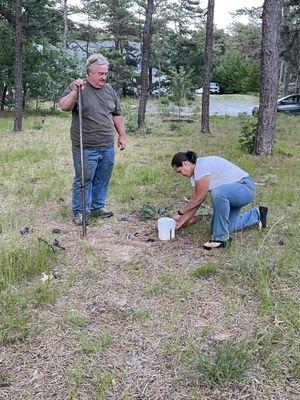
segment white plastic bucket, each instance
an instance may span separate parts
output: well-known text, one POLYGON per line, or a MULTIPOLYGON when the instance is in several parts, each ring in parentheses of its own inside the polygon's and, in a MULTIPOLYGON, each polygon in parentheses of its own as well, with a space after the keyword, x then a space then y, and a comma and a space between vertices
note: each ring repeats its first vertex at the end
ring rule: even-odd
POLYGON ((175 237, 175 233, 176 221, 172 218, 165 217, 158 219, 158 236, 160 240, 169 240, 174 238, 175 237))

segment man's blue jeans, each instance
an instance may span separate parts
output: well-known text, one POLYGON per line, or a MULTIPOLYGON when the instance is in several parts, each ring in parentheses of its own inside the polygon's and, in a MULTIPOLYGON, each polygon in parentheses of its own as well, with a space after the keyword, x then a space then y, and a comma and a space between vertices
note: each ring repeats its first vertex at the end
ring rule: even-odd
POLYGON ((211 190, 212 207, 214 211, 211 223, 212 235, 212 240, 226 241, 229 237, 230 233, 259 223, 259 212, 257 208, 253 208, 244 213, 239 213, 242 207, 250 203, 254 199, 256 192, 255 184, 252 178, 248 176, 236 183, 223 185, 211 190))
MULTIPOLYGON (((108 147, 96 148, 89 147, 84 149, 85 186, 85 211, 88 212, 95 210, 103 209, 106 203, 108 188, 114 165, 114 158, 115 154, 114 145, 108 147)), ((73 182, 72 205, 72 210, 74 214, 82 211, 81 177, 80 147, 72 147, 73 159, 75 174, 73 182)))

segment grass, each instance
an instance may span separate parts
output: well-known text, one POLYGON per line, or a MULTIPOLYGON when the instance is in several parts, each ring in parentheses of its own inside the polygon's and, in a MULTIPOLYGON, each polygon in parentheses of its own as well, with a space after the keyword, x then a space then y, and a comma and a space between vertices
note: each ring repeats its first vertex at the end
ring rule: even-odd
MULTIPOLYGON (((4 112, 0 119, 1 202, 0 215, 0 342, 3 346, 3 374, 18 375, 15 359, 22 358, 26 378, 32 374, 30 354, 38 354, 43 348, 43 358, 35 357, 35 369, 45 370, 45 384, 38 381, 44 391, 43 396, 49 399, 56 390, 58 398, 147 398, 200 399, 238 398, 244 395, 261 400, 278 397, 294 400, 299 378, 299 254, 298 246, 300 215, 298 202, 300 182, 299 139, 300 121, 298 117, 278 115, 276 140, 273 157, 258 157, 243 153, 239 148, 238 138, 243 117, 211 117, 211 135, 200 135, 198 122, 190 124, 173 124, 148 116, 147 131, 135 132, 133 114, 129 117, 132 130, 128 136, 129 147, 125 152, 116 152, 117 159, 110 187, 108 207, 113 209, 115 217, 107 221, 94 222, 88 229, 88 238, 80 239, 80 230, 73 226, 70 219, 72 172, 69 136, 69 118, 67 114, 51 116, 26 115, 23 134, 11 134, 12 123, 10 114, 4 112), (209 226, 207 221, 188 227, 176 235, 175 240, 164 243, 157 240, 156 222, 158 208, 166 208, 169 214, 183 205, 190 192, 189 182, 173 173, 169 162, 175 152, 189 149, 197 151, 200 155, 217 154, 229 159, 250 172, 258 184, 256 204, 269 205, 268 228, 262 232, 252 229, 234 234, 231 248, 217 253, 203 251, 201 244, 209 238, 209 226), (53 239, 52 228, 61 228, 62 233, 55 235, 66 248, 63 257, 48 246, 38 241, 38 237, 53 239), (59 270, 59 277, 45 283, 41 281, 42 272, 49 274, 54 266, 59 270), (33 231, 26 236, 19 233, 26 225, 33 231), (129 221, 117 221, 121 215, 130 215, 129 221), (229 336, 230 340, 218 339, 229 336)), ((27 381, 14 380, 2 389, 7 398, 31 398, 35 395, 27 381)), ((164 114, 168 112, 164 104, 159 106, 164 114)))
POLYGON ((192 272, 192 276, 197 278, 211 276, 215 274, 217 270, 217 266, 215 264, 211 263, 207 263, 202 265, 197 268, 192 272))
POLYGON ((20 246, 4 243, 0 248, 0 266, 1 270, 0 283, 0 292, 7 287, 7 286, 18 282, 25 278, 44 272, 48 271, 50 266, 53 261, 53 256, 52 251, 49 246, 48 246, 43 243, 39 243, 33 244, 31 243, 23 248, 20 246))
POLYGON ((0 323, 0 343, 12 343, 19 340, 23 340, 27 338, 28 334, 30 319, 30 314, 28 310, 29 299, 27 293, 24 291, 12 287, 1 293, 0 300, 1 309, 0 314, 1 314, 0 323))
POLYGON ((103 350, 103 349, 111 344, 111 341, 108 335, 104 334, 99 336, 88 335, 84 334, 80 339, 80 348, 82 353, 87 354, 97 354, 99 355, 103 350))
POLYGON ((212 387, 224 387, 234 382, 243 380, 248 378, 251 370, 251 362, 253 350, 246 343, 239 341, 241 342, 226 342, 218 347, 214 360, 209 360, 209 358, 200 354, 198 357, 198 365, 199 373, 204 383, 212 387))
POLYGON ((55 303, 60 293, 58 288, 53 282, 51 283, 43 282, 39 282, 33 287, 31 296, 36 305, 41 306, 50 304, 55 303))
POLYGON ((113 374, 107 373, 103 374, 95 374, 92 379, 92 385, 95 393, 97 397, 97 399, 101 400, 105 400, 106 397, 105 394, 106 393, 108 388, 114 383, 114 378, 113 374))
POLYGON ((82 327, 86 325, 88 321, 88 319, 86 316, 67 309, 66 311, 65 309, 64 317, 63 319, 64 323, 78 327, 82 327))

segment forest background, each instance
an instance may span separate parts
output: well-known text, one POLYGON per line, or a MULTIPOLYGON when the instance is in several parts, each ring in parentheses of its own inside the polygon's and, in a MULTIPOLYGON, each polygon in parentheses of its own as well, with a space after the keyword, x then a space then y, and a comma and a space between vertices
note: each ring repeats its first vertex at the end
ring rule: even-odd
MULTIPOLYGON (((52 108, 56 109, 59 96, 67 84, 75 78, 84 74, 84 61, 91 52, 100 51, 109 58, 111 66, 110 81, 121 96, 134 96, 139 95, 141 55, 141 45, 146 3, 142 1, 123 0, 119 1, 107 0, 100 2, 89 0, 82 1, 80 8, 69 5, 67 1, 44 0, 40 1, 27 0, 23 2, 22 17, 24 26, 23 33, 23 107, 29 109, 38 108, 40 103, 46 100, 52 100, 52 108), (71 15, 78 13, 86 15, 89 24, 82 24, 70 19, 71 15)), ((150 93, 161 94, 172 92, 173 75, 180 72, 184 86, 183 97, 193 96, 195 89, 201 87, 204 56, 205 30, 205 9, 201 8, 199 2, 182 1, 157 2, 152 20, 149 68, 150 93), (154 83, 152 78, 154 70, 156 78, 154 83)), ((257 93, 259 89, 259 68, 261 37, 261 8, 237 10, 236 14, 248 14, 249 24, 233 23, 227 33, 222 29, 215 29, 214 38, 212 80, 219 83, 223 93, 257 93)), ((286 11, 282 24, 281 47, 281 94, 299 90, 299 2, 288 0, 286 4, 286 11)), ((0 5, 0 35, 1 39, 0 60, 0 80, 1 96, 0 109, 12 108, 14 88, 14 2, 1 0, 0 5)))

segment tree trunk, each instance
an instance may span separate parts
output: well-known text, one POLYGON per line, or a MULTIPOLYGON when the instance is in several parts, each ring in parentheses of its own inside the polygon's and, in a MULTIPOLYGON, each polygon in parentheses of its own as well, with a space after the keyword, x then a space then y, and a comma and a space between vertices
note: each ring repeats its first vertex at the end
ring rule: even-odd
POLYGON ((28 87, 27 82, 23 82, 23 86, 22 99, 22 107, 23 111, 25 111, 26 105, 26 100, 28 87))
POLYGON ((278 47, 280 35, 280 29, 282 14, 282 8, 283 0, 265 0, 263 5, 262 26, 261 64, 260 69, 261 76, 260 79, 260 98, 258 118, 258 126, 255 139, 254 154, 271 154, 275 135, 275 129, 277 109, 278 84, 279 68, 279 51, 278 47))
POLYGON ((290 64, 287 60, 285 63, 284 74, 283 82, 284 84, 284 96, 287 96, 289 91, 290 75, 290 64))
POLYGON ((299 66, 297 73, 296 81, 295 86, 295 93, 300 93, 300 68, 299 66))
POLYGON ((201 125, 201 133, 210 133, 209 124, 209 108, 210 90, 210 86, 212 63, 213 34, 214 7, 214 0, 208 0, 207 14, 206 31, 205 49, 204 62, 204 72, 203 85, 202 102, 201 125))
POLYGON ((145 126, 145 119, 146 105, 149 93, 149 82, 148 75, 149 61, 150 49, 151 29, 152 17, 154 9, 154 0, 147 0, 146 16, 145 23, 143 31, 142 56, 141 65, 141 91, 139 104, 138 115, 138 127, 140 128, 145 126))
POLYGON ((284 66, 285 64, 283 60, 280 64, 279 80, 279 86, 282 81, 283 83, 284 70, 284 66))
POLYGON ((153 78, 152 67, 149 67, 148 71, 149 75, 149 80, 148 78, 149 86, 149 93, 151 93, 153 82, 153 78))
POLYGON ((1 96, 0 112, 1 111, 5 110, 4 109, 6 96, 8 88, 8 85, 4 84, 1 96))
POLYGON ((21 19, 22 13, 22 0, 15 0, 15 53, 14 74, 15 88, 14 111, 14 131, 18 132, 22 130, 23 109, 22 105, 23 101, 22 86, 22 23, 21 19))
POLYGON ((67 0, 64 0, 64 26, 63 43, 65 51, 67 50, 67 44, 68 26, 68 9, 67 0))

